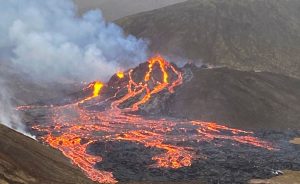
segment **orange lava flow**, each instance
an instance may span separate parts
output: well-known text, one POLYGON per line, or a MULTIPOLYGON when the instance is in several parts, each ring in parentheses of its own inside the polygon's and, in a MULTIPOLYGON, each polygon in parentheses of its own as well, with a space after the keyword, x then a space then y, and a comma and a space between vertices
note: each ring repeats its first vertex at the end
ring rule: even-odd
MULTIPOLYGON (((104 84, 99 82, 92 83, 87 87, 94 89, 92 95, 76 103, 48 108, 52 115, 50 123, 39 125, 33 127, 36 131, 45 133, 40 139, 55 148, 60 150, 66 156, 71 159, 73 163, 82 169, 89 178, 100 183, 116 183, 116 180, 111 172, 95 169, 95 164, 105 159, 88 153, 88 146, 93 143, 99 141, 127 141, 141 144, 147 147, 154 148, 163 151, 158 154, 153 156, 152 159, 156 163, 148 167, 167 168, 176 169, 182 167, 188 167, 192 165, 193 160, 199 158, 199 154, 196 154, 196 148, 191 146, 184 146, 185 141, 198 142, 210 142, 216 139, 229 140, 238 144, 246 144, 266 149, 272 150, 273 148, 269 143, 254 137, 252 132, 235 129, 209 122, 166 119, 161 118, 157 119, 149 119, 139 115, 135 115, 127 112, 137 111, 145 104, 156 94, 162 92, 169 93, 173 93, 176 87, 180 86, 183 82, 183 77, 181 72, 159 55, 148 60, 148 66, 144 76, 140 82, 134 81, 133 70, 117 75, 120 80, 128 80, 127 85, 117 91, 123 90, 127 93, 117 99, 117 94, 110 99, 111 103, 106 109, 101 111, 93 110, 88 110, 86 102, 99 96, 104 84), (131 106, 126 108, 120 108, 121 105, 131 99, 135 99, 131 106), (160 72, 161 78, 157 77, 154 70, 160 72)), ((96 99, 101 103, 108 103, 106 98, 104 100, 100 97, 96 99)))
POLYGON ((119 140, 135 141, 143 144, 147 147, 154 147, 166 150, 166 152, 160 155, 158 155, 152 158, 156 161, 156 163, 153 167, 170 168, 174 168, 174 169, 191 165, 192 158, 195 157, 194 153, 188 151, 183 148, 170 145, 166 144, 163 143, 164 139, 164 136, 160 134, 152 132, 137 130, 139 131, 133 131, 120 135, 118 135, 116 139, 119 140))
POLYGON ((93 91, 93 94, 90 96, 80 101, 79 104, 81 104, 85 102, 90 100, 99 96, 101 91, 104 86, 104 84, 102 82, 96 81, 92 83, 88 85, 89 86, 85 89, 91 89, 92 87, 93 91))
POLYGON ((93 97, 96 97, 100 95, 100 92, 103 87, 103 83, 99 82, 95 82, 94 87, 93 93, 93 97))
POLYGON ((118 73, 116 74, 119 79, 123 79, 124 77, 124 72, 118 71, 120 72, 116 72, 118 73))

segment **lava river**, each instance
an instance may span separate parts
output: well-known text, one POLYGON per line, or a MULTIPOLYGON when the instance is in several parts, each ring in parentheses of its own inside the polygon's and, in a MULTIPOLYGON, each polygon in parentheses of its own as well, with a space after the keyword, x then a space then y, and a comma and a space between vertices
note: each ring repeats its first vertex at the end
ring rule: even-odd
MULTIPOLYGON (((175 169, 183 167, 190 167, 194 159, 205 159, 205 155, 199 156, 196 152, 194 147, 186 146, 177 143, 185 141, 210 142, 215 139, 229 140, 237 144, 246 144, 265 149, 273 150, 272 145, 253 136, 252 132, 245 131, 231 128, 210 122, 180 120, 169 118, 147 118, 132 112, 136 112, 152 98, 160 93, 174 93, 177 88, 183 83, 183 76, 180 70, 159 56, 155 56, 147 61, 147 66, 140 81, 136 81, 133 77, 134 71, 118 72, 115 76, 117 81, 123 81, 126 85, 120 86, 115 89, 115 93, 111 97, 103 98, 100 91, 107 85, 100 82, 91 83, 87 88, 93 90, 93 93, 88 97, 67 105, 55 106, 47 107, 51 113, 49 123, 43 124, 37 124, 32 127, 36 132, 42 132, 42 136, 38 137, 41 141, 63 152, 65 156, 71 159, 73 163, 82 169, 89 178, 100 183, 116 183, 117 181, 112 172, 96 169, 95 164, 104 160, 100 156, 96 156, 88 153, 87 148, 90 144, 99 141, 127 141, 141 144, 147 147, 156 148, 163 151, 152 157, 154 164, 148 167, 167 168, 175 169), (97 108, 87 108, 93 105, 96 106, 100 104, 110 104, 102 110, 97 110, 97 108), (130 106, 124 107, 124 103, 132 100, 130 106), (158 75, 153 71, 158 70, 160 75, 158 75)), ((23 110, 31 107, 20 107, 19 110, 23 110)))

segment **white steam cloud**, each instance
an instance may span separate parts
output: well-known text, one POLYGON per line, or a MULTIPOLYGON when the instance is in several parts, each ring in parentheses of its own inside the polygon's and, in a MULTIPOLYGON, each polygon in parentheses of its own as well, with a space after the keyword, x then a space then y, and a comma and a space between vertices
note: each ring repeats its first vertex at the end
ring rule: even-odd
MULTIPOLYGON (((105 80, 118 70, 126 69, 146 60, 147 43, 130 35, 126 36, 121 28, 113 23, 109 23, 104 20, 99 10, 90 11, 79 17, 76 13, 76 8, 72 0, 0 0, 0 68, 4 61, 17 71, 21 71, 32 78, 34 83, 45 82, 56 82, 65 79, 73 81, 82 81, 105 80)), ((0 122, 19 131, 23 131, 24 127, 16 113, 12 110, 10 100, 12 96, 4 83, 10 81, 0 77, 0 122)))
POLYGON ((7 57, 19 68, 21 68, 32 76, 47 80, 55 80, 67 77, 72 77, 73 79, 89 81, 97 79, 105 80, 110 75, 118 70, 130 67, 146 59, 147 44, 143 41, 132 36, 125 36, 121 28, 112 23, 107 23, 103 18, 100 11, 90 11, 80 17, 76 16, 76 8, 71 0, 49 0, 45 1, 39 0, 1 0, 0 13, 0 53, 0 57, 7 57))
POLYGON ((0 87, 1 85, 0 94, 0 122, 5 125, 12 128, 16 129, 20 131, 24 130, 25 127, 20 123, 20 119, 16 112, 15 113, 13 107, 12 109, 10 94, 12 92, 7 91, 7 90, 5 87, 6 85, 4 81, 0 79, 0 87))

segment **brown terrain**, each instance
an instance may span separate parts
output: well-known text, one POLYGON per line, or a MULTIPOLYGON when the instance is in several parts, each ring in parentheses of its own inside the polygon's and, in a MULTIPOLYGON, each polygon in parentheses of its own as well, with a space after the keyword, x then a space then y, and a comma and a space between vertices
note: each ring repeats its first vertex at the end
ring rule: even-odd
POLYGON ((1 149, 0 154, 0 184, 70 184, 92 184, 93 182, 88 179, 82 172, 82 171, 72 165, 70 161, 63 156, 60 152, 47 146, 41 144, 34 140, 12 130, 0 125, 0 145, 1 149))
POLYGON ((254 179, 250 181, 249 180, 249 184, 299 184, 300 182, 300 172, 294 171, 290 171, 286 170, 288 171, 284 171, 284 175, 278 176, 271 179, 264 180, 258 179, 254 179))
POLYGON ((290 141, 290 143, 295 144, 300 144, 300 138, 294 138, 294 139, 290 141))

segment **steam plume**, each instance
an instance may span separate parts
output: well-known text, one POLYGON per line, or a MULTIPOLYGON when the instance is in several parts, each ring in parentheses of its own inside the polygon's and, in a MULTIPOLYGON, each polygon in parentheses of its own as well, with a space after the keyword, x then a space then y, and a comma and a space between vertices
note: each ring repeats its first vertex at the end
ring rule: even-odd
MULTIPOLYGON (((44 82, 51 82, 66 79, 74 81, 82 81, 105 80, 118 70, 130 67, 146 59, 147 43, 132 36, 125 36, 121 28, 112 23, 107 23, 103 18, 100 11, 94 10, 86 13, 80 17, 76 15, 76 8, 72 0, 1 0, 0 13, 0 65, 4 62, 14 68, 16 72, 21 71, 31 77, 35 83, 44 82)), ((4 83, 10 81, 2 77, 0 96, 0 122, 5 124, 20 131, 24 130, 19 118, 16 113, 12 111, 10 100, 12 98, 11 94, 4 83)))
POLYGON ((11 99, 9 93, 5 87, 6 85, 3 80, 0 80, 0 84, 1 88, 0 93, 0 122, 5 125, 12 128, 22 130, 24 127, 23 128, 21 124, 19 124, 20 120, 16 113, 12 112, 14 111, 11 104, 11 99))
POLYGON ((46 80, 55 80, 67 77, 75 79, 88 81, 98 79, 105 79, 113 73, 122 68, 127 68, 145 59, 147 46, 145 42, 132 36, 125 36, 121 28, 112 23, 107 23, 103 18, 100 11, 95 10, 88 12, 81 17, 76 16, 76 8, 71 0, 49 0, 45 1, 37 0, 2 0, 0 8, 0 51, 1 57, 8 57, 19 69, 21 68, 26 72, 35 77, 46 80))
POLYGON ((0 92, 0 124, 4 124, 6 126, 16 130, 21 133, 32 138, 36 138, 35 137, 26 132, 26 128, 21 122, 21 118, 20 120, 19 115, 17 112, 13 107, 11 103, 12 97, 12 91, 9 91, 4 81, 0 79, 0 87, 1 85, 0 92))

